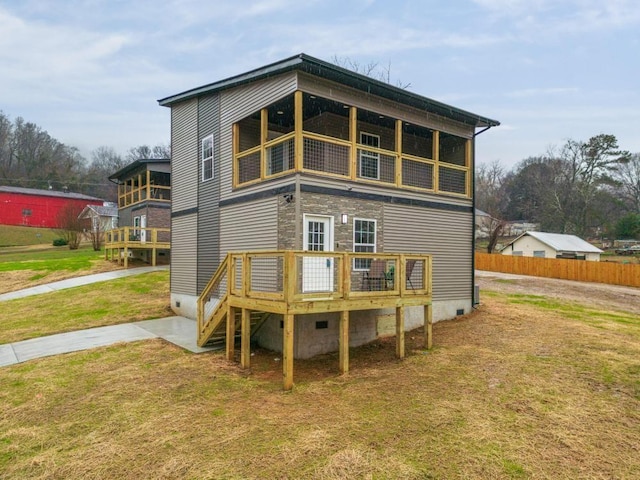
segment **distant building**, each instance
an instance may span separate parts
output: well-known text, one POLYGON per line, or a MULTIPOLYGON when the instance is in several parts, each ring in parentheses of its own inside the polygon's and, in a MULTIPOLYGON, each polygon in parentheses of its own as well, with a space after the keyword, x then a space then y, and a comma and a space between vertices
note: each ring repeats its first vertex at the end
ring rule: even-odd
POLYGON ((602 250, 594 246, 582 239, 574 235, 529 231, 522 234, 505 246, 501 252, 503 255, 522 256, 546 258, 554 258, 575 259, 593 261, 599 261, 602 250))
POLYGON ((118 227, 118 207, 113 203, 109 202, 105 202, 102 206, 98 205, 87 205, 77 218, 91 220, 91 230, 95 232, 105 232, 118 227))
POLYGON ((56 228, 59 212, 70 203, 80 211, 88 205, 103 205, 103 200, 98 198, 78 193, 7 186, 0 186, 0 224, 52 228, 56 228))

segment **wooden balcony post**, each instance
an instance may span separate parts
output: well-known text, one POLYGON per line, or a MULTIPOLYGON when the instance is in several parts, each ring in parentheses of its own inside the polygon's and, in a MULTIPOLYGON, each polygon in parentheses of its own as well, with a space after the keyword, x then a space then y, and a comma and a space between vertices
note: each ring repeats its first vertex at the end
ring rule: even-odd
POLYGON ((405 309, 402 305, 396 308, 396 356, 402 360, 405 356, 405 343, 404 320, 404 315, 405 309))
POLYGON ((340 372, 344 374, 348 373, 349 369, 349 310, 344 310, 340 312, 339 335, 339 362, 340 372))
POLYGON ((357 160, 358 156, 357 141, 358 141, 357 134, 357 108, 352 106, 351 106, 349 110, 349 138, 351 145, 350 150, 349 173, 349 177, 354 181, 357 177, 357 160))
POLYGON ((295 137, 294 146, 294 159, 295 171, 299 172, 303 170, 304 164, 303 157, 304 153, 303 142, 303 123, 304 119, 303 114, 303 92, 298 90, 294 94, 294 139, 295 137))
POLYGON ((250 315, 250 310, 242 307, 241 314, 241 367, 245 369, 250 367, 250 338, 251 334, 250 315))
POLYGON ((229 362, 232 362, 234 359, 235 335, 235 308, 227 304, 226 335, 226 357, 229 362))
POLYGON ((294 353, 294 315, 289 313, 283 314, 283 389, 286 391, 293 389, 293 373, 294 363, 293 359, 294 353))
POLYGON ((427 350, 432 348, 432 326, 433 322, 432 315, 432 307, 431 303, 424 306, 424 329, 425 335, 424 342, 424 346, 427 350))

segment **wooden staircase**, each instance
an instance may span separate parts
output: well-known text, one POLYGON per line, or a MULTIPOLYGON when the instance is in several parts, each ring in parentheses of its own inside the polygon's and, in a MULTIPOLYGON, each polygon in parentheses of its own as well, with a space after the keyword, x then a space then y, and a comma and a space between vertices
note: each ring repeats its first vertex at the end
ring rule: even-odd
MULTIPOLYGON (((225 313, 215 328, 209 329, 211 333, 206 336, 204 342, 201 346, 208 347, 213 347, 224 348, 226 341, 226 311, 227 311, 225 302, 220 302, 221 310, 225 312, 225 313)), ((267 312, 251 311, 250 316, 251 336, 256 334, 271 314, 267 312)), ((241 320, 242 318, 241 311, 237 309, 235 311, 235 329, 235 343, 239 345, 240 339, 241 320)))

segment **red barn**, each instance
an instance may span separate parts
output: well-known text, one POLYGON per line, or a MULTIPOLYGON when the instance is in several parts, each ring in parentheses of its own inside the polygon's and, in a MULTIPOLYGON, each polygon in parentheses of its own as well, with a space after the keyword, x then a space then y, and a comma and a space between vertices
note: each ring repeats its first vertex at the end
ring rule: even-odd
POLYGON ((79 212, 89 204, 94 205, 102 205, 104 200, 86 195, 77 193, 6 186, 0 186, 0 224, 52 228, 56 227, 58 213, 64 207, 70 203, 78 207, 79 212))

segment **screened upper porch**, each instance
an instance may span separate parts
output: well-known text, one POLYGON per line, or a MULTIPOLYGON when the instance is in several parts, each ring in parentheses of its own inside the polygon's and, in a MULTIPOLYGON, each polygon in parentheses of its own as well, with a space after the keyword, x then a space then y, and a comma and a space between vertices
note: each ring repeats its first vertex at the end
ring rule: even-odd
POLYGON ((357 107, 298 91, 265 108, 260 110, 233 125, 234 153, 234 187, 240 187, 296 172, 309 172, 357 182, 363 182, 400 188, 467 197, 471 196, 471 143, 469 139, 414 124, 402 119, 357 107))

